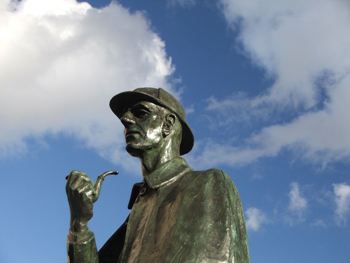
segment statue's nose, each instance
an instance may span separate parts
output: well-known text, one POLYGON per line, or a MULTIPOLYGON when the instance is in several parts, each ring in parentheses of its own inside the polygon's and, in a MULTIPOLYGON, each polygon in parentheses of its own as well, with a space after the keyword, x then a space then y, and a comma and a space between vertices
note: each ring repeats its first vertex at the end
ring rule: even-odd
POLYGON ((132 115, 130 111, 128 111, 124 113, 120 119, 122 123, 125 126, 123 127, 128 127, 133 124, 135 124, 135 122, 132 115))

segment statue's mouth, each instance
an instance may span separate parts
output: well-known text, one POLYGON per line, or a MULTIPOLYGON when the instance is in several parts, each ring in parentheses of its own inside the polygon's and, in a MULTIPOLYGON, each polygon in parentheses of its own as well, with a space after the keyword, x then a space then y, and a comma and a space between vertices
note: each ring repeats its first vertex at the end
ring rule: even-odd
POLYGON ((125 134, 126 136, 134 134, 139 134, 141 133, 137 130, 128 130, 125 134))
POLYGON ((137 136, 142 136, 142 134, 139 130, 135 129, 128 129, 127 131, 126 129, 125 136, 126 139, 131 138, 137 136))

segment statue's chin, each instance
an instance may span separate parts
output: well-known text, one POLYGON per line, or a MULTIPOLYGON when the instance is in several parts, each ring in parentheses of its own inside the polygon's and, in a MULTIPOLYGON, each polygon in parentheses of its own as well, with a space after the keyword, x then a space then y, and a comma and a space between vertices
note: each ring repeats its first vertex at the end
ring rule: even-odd
POLYGON ((146 145, 131 143, 127 143, 126 146, 126 151, 131 155, 135 157, 142 157, 146 151, 148 151, 152 149, 154 149, 154 145, 146 145))
POLYGON ((127 145, 126 148, 125 148, 128 153, 132 156, 139 156, 139 152, 138 150, 134 148, 129 145, 127 145))
POLYGON ((126 147, 126 151, 132 156, 137 157, 141 157, 144 150, 139 148, 140 147, 136 147, 130 144, 127 144, 126 147))

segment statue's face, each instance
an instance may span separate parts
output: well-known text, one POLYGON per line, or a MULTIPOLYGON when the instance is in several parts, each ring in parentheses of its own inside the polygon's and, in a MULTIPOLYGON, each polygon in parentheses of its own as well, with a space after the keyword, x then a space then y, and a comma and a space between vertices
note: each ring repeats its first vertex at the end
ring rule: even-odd
POLYGON ((162 130, 164 119, 164 109, 161 107, 151 102, 146 101, 142 101, 135 104, 128 109, 124 113, 120 118, 125 128, 124 131, 126 142, 126 148, 129 153, 134 156, 140 156, 144 151, 152 149, 157 149, 162 142, 163 141, 162 130))

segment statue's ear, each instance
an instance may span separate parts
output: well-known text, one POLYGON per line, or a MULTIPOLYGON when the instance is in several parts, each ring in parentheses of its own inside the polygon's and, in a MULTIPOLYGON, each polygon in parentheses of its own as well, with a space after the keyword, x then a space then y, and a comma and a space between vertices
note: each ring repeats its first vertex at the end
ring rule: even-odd
POLYGON ((164 137, 168 136, 171 132, 173 128, 176 121, 176 115, 172 113, 170 113, 165 116, 165 120, 162 128, 162 132, 164 137))

